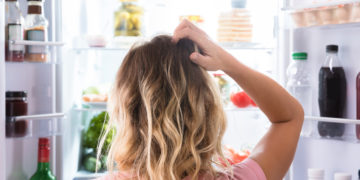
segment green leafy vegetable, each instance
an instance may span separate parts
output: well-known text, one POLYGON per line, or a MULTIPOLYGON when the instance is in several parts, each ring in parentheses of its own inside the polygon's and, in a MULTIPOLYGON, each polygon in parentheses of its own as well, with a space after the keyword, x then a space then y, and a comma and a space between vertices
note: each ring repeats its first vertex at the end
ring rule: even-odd
POLYGON ((98 165, 99 170, 101 167, 101 162, 97 161, 96 157, 89 155, 84 158, 84 162, 83 162, 85 170, 92 172, 95 172, 96 170, 96 165, 98 165))
POLYGON ((89 87, 84 90, 83 89, 82 95, 95 94, 100 94, 100 92, 98 88, 93 86, 89 87))
MULTIPOLYGON (((95 150, 97 147, 101 136, 100 136, 103 129, 104 127, 104 133, 108 125, 109 116, 108 116, 107 112, 101 112, 101 113, 93 117, 90 122, 88 129, 86 131, 83 136, 83 147, 86 148, 92 148, 95 150)), ((114 129, 111 129, 109 133, 106 137, 106 139, 102 148, 102 153, 105 153, 109 146, 112 140, 112 137, 114 133, 114 129)))

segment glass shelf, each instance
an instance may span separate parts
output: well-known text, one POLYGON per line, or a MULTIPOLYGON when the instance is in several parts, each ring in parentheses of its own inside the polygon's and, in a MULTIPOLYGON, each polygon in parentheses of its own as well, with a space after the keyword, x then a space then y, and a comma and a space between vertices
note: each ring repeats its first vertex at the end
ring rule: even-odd
POLYGON ((355 125, 360 125, 360 120, 341 118, 315 117, 317 116, 305 116, 305 120, 302 128, 301 137, 304 138, 309 138, 325 140, 332 140, 348 142, 353 143, 359 143, 360 141, 356 138, 356 134, 355 125), (320 136, 318 128, 318 122, 331 123, 331 127, 335 129, 332 130, 338 130, 338 127, 334 127, 338 124, 343 124, 344 126, 343 135, 339 136, 332 136, 334 137, 328 136, 320 136))
POLYGON ((24 45, 41 46, 62 46, 66 43, 60 42, 54 42, 50 41, 46 42, 42 41, 36 41, 20 40, 12 40, 11 39, 10 44, 17 45, 24 45))
POLYGON ((337 24, 321 25, 305 27, 297 27, 293 29, 300 30, 309 30, 322 29, 326 30, 324 29, 339 29, 356 28, 360 28, 360 22, 356 22, 352 23, 349 23, 337 24))
POLYGON ((275 48, 274 47, 267 45, 259 43, 247 42, 223 42, 218 44, 224 49, 231 50, 262 50, 271 51, 275 48))
POLYGON ((65 118, 65 113, 53 113, 51 114, 41 114, 35 115, 17 116, 11 117, 6 120, 6 124, 7 138, 25 138, 44 137, 55 136, 61 134, 61 124, 62 124, 60 120, 65 118))
POLYGON ((85 52, 95 51, 106 52, 119 52, 121 53, 126 52, 130 49, 128 48, 122 48, 106 47, 85 47, 81 48, 73 48, 72 50, 78 53, 85 52))
POLYGON ((257 112, 261 111, 259 108, 255 107, 237 108, 235 106, 234 108, 230 107, 232 108, 226 108, 224 109, 226 113, 227 112, 257 112))
POLYGON ((51 62, 35 62, 25 61, 21 62, 11 61, 5 61, 6 64, 18 65, 22 64, 21 65, 27 64, 28 65, 37 65, 44 64, 46 65, 57 64, 59 63, 51 62))
POLYGON ((84 180, 95 179, 103 176, 108 173, 104 172, 92 173, 87 171, 81 170, 77 172, 74 177, 73 180, 84 180))

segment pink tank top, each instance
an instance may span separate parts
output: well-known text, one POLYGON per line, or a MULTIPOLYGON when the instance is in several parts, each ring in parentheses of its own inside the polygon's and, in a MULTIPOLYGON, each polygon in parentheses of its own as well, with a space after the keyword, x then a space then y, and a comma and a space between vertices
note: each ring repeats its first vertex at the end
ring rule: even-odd
MULTIPOLYGON (((266 177, 262 169, 257 162, 249 158, 242 162, 233 166, 233 177, 229 174, 222 174, 220 175, 216 178, 215 179, 205 175, 200 177, 199 180, 251 180, 266 180, 266 177)), ((125 173, 116 173, 118 174, 107 175, 100 178, 97 180, 124 180, 134 177, 130 175, 125 173)), ((183 179, 184 180, 191 180, 191 176, 183 179)))

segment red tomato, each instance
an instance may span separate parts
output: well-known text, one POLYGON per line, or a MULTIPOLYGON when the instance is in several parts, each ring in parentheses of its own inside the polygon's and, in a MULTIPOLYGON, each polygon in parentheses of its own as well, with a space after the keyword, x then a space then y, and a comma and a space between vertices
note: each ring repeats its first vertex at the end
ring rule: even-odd
POLYGON ((230 99, 234 105, 240 108, 243 108, 248 106, 249 104, 250 106, 251 100, 248 95, 244 92, 237 92, 239 93, 235 93, 230 96, 230 99))

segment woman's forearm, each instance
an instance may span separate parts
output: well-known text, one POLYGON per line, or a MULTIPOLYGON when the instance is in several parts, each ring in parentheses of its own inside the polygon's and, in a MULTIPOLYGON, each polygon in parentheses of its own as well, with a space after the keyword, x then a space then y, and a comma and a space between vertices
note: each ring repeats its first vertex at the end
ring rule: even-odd
POLYGON ((270 78, 244 65, 237 60, 227 52, 224 56, 226 62, 226 66, 223 67, 223 71, 236 81, 256 103, 260 109, 264 112, 272 123, 276 123, 289 121, 299 114, 302 114, 302 108, 300 104, 290 95, 280 85, 270 78))

